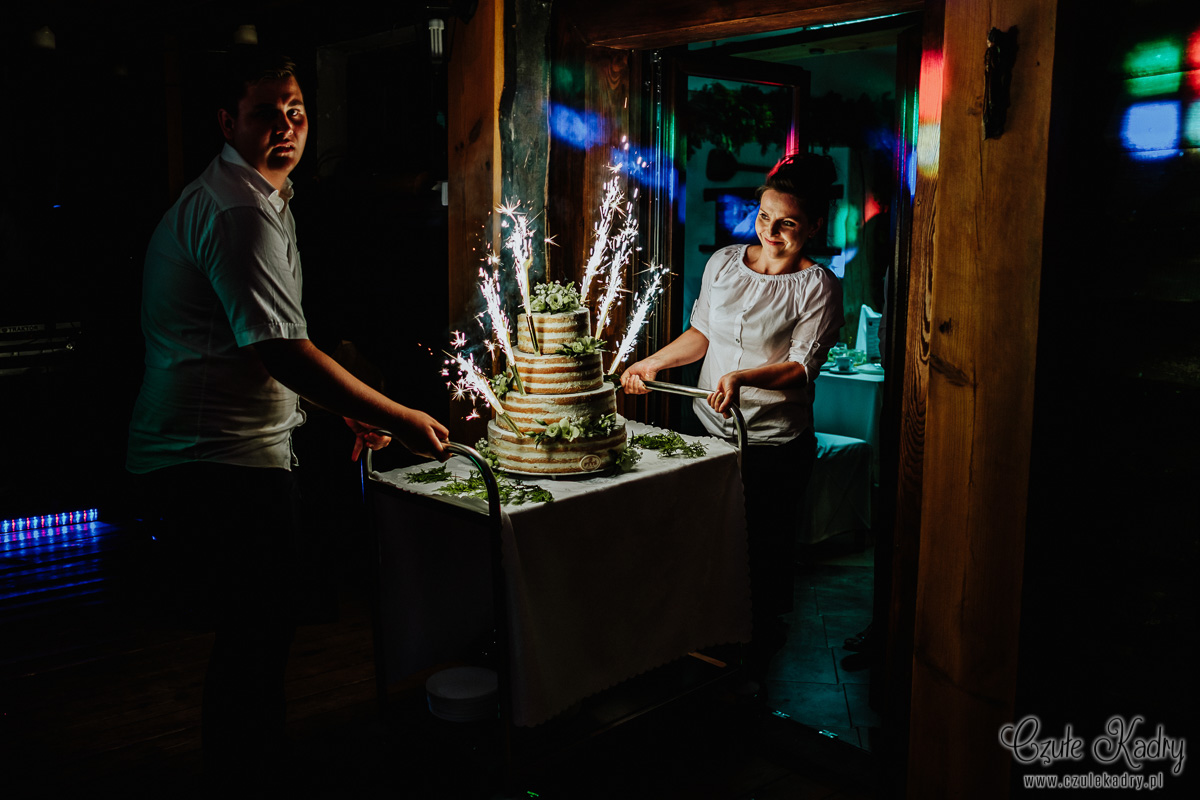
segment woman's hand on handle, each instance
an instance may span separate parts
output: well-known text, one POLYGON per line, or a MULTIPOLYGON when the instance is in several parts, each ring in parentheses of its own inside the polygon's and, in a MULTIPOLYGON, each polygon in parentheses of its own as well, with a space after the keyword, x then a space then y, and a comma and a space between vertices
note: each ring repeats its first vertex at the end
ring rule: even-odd
POLYGON ((653 381, 658 371, 647 363, 648 359, 634 363, 621 374, 621 382, 623 390, 628 394, 645 394, 650 391, 643 381, 653 381))
POLYGON ((643 381, 654 380, 659 371, 692 363, 701 359, 706 354, 709 343, 707 337, 694 328, 690 328, 669 344, 654 354, 632 365, 622 373, 621 379, 623 390, 630 394, 644 394, 650 392, 643 381))
POLYGON ((708 395, 707 402, 714 411, 728 417, 730 406, 739 402, 739 392, 744 383, 742 371, 733 371, 721 377, 712 393, 708 395))
POLYGON ((708 405, 717 412, 729 417, 728 410, 731 404, 739 403, 739 392, 742 387, 750 387, 773 390, 782 390, 802 387, 807 381, 807 374, 805 368, 797 362, 786 361, 782 363, 729 372, 721 377, 713 391, 707 398, 708 405))

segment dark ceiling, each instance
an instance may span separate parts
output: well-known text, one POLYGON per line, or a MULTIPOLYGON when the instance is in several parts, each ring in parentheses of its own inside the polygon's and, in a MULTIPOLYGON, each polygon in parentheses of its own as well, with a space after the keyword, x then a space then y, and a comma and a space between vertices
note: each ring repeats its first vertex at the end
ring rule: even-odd
MULTIPOLYGON (((223 50, 230 44, 239 25, 254 25, 261 45, 283 49, 308 49, 417 25, 423 27, 428 16, 451 3, 408 0, 387 3, 352 0, 313 2, 306 0, 260 0, 234 3, 227 0, 192 0, 150 3, 125 0, 86 2, 79 0, 41 0, 30 3, 11 3, 2 13, 6 49, 28 47, 35 31, 45 26, 53 32, 57 49, 80 49, 94 52, 101 58, 106 51, 115 55, 132 50, 160 48, 163 37, 173 37, 184 50, 223 50)), ((474 3, 458 3, 454 5, 468 7, 474 3)))

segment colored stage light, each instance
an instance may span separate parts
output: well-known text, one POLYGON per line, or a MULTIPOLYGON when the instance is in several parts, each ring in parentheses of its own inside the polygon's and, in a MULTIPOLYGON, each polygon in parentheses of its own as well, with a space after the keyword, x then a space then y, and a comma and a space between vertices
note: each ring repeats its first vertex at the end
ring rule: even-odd
POLYGON ((592 113, 585 113, 561 104, 552 104, 550 108, 550 126, 555 139, 578 148, 584 149, 603 140, 605 133, 605 126, 602 116, 592 113))
POLYGON ((1195 148, 1200 147, 1200 100, 1189 104, 1186 114, 1183 127, 1183 137, 1185 146, 1195 148))
POLYGON ((1152 97, 1174 94, 1178 92, 1182 83, 1183 73, 1176 71, 1168 73, 1132 78, 1125 80, 1126 90, 1130 96, 1141 98, 1152 97))
POLYGON ((1177 101, 1165 101, 1134 104, 1126 111, 1122 126, 1122 139, 1126 148, 1134 158, 1141 160, 1155 160, 1170 157, 1179 153, 1181 126, 1181 104, 1177 101))
POLYGON ((1126 74, 1133 78, 1181 72, 1182 67, 1183 49, 1177 40, 1169 38, 1139 43, 1132 48, 1126 56, 1125 65, 1126 74))

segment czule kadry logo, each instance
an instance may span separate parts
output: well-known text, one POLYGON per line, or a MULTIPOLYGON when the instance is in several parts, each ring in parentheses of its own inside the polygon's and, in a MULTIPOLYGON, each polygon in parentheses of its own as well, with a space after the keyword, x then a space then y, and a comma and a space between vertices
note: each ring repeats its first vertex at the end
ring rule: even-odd
POLYGON ((1038 717, 1029 715, 1014 724, 1004 725, 999 732, 999 740, 1002 746, 1010 750, 1018 763, 1031 764, 1039 761, 1047 766, 1059 761, 1080 761, 1088 750, 1097 762, 1104 764, 1115 764, 1122 761, 1129 770, 1140 770, 1146 761, 1172 761, 1171 773, 1177 776, 1181 774, 1186 757, 1186 739, 1166 735, 1161 724, 1156 727, 1153 735, 1149 737, 1139 735, 1139 728, 1145 721, 1140 715, 1127 720, 1120 716, 1112 716, 1104 726, 1105 733, 1092 740, 1090 748, 1085 740, 1074 735, 1070 723, 1065 726, 1063 735, 1058 738, 1039 738, 1041 723, 1038 717))

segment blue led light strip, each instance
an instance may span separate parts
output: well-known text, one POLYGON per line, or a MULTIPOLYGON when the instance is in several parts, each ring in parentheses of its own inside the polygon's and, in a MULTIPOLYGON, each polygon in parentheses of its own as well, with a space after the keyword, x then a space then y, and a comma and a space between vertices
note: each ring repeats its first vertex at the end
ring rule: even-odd
POLYGON ((0 533, 27 530, 37 530, 57 526, 91 522, 98 520, 98 508, 44 515, 0 520, 0 533))

